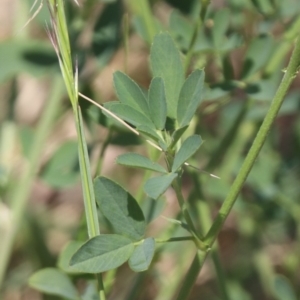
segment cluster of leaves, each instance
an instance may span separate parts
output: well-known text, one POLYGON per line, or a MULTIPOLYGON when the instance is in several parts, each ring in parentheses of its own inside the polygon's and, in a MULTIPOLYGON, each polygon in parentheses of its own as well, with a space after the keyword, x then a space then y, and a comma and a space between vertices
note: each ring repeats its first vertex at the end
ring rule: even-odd
POLYGON ((148 92, 144 92, 138 85, 125 74, 117 71, 114 75, 114 83, 117 95, 120 101, 107 103, 106 107, 112 112, 134 126, 142 134, 149 138, 158 145, 165 154, 167 165, 167 170, 160 165, 139 154, 130 153, 117 157, 117 163, 131 167, 147 169, 156 172, 164 174, 150 179, 145 183, 145 192, 152 198, 156 199, 164 193, 178 175, 178 171, 182 166, 199 148, 202 142, 200 136, 194 135, 185 140, 177 152, 174 157, 174 149, 183 134, 191 121, 199 105, 203 95, 204 73, 202 70, 195 70, 184 81, 184 72, 180 54, 173 41, 170 35, 166 33, 162 33, 155 36, 151 50, 150 58, 151 68, 154 76, 151 82, 148 92))
MULTIPOLYGON (((181 176, 182 167, 190 157, 194 155, 201 145, 202 141, 199 135, 188 136, 179 147, 178 142, 191 121, 200 103, 203 91, 204 77, 204 72, 200 70, 194 70, 184 81, 184 72, 179 51, 170 35, 162 32, 155 37, 151 50, 151 64, 154 77, 151 82, 148 93, 144 93, 138 85, 124 73, 118 71, 114 75, 115 88, 120 102, 107 103, 106 107, 112 112, 132 125, 142 134, 151 139, 161 148, 165 156, 167 164, 167 169, 146 157, 136 153, 129 153, 121 155, 117 158, 117 163, 122 165, 149 170, 163 174, 149 179, 145 184, 144 189, 150 198, 157 199, 163 194, 176 178, 181 176), (172 128, 167 128, 167 118, 173 123, 172 128)), ((113 234, 102 234, 92 238, 78 248, 79 244, 75 244, 75 248, 67 248, 62 255, 65 261, 69 260, 66 267, 65 271, 79 272, 96 274, 117 268, 127 260, 131 269, 136 272, 147 270, 153 258, 155 249, 155 239, 151 237, 145 237, 146 229, 146 223, 144 215, 137 201, 130 194, 114 181, 104 177, 99 177, 94 180, 94 188, 96 200, 100 211, 112 227, 113 234)), ((48 293, 48 289, 42 286, 44 281, 50 274, 60 271, 47 269, 40 271, 33 275, 30 281, 31 286, 48 293)), ((60 284, 66 284, 67 279, 63 279, 60 284)), ((61 290, 68 291, 62 286, 61 290)), ((56 290, 54 294, 60 294, 56 290)))
MULTIPOLYGON (((229 190, 232 177, 237 171, 254 133, 253 129, 261 122, 280 80, 283 61, 299 28, 299 3, 295 0, 229 0, 230 14, 228 9, 216 11, 209 9, 207 23, 200 29, 193 48, 194 63, 201 68, 210 60, 216 64, 218 71, 208 75, 208 84, 203 86, 204 72, 197 69, 185 79, 182 55, 176 47, 184 53, 188 52, 199 9, 191 9, 189 13, 177 10, 172 12, 168 26, 169 34, 164 33, 157 35, 153 41, 148 35, 144 17, 133 15, 135 30, 147 41, 153 43, 150 60, 153 77, 148 92, 139 86, 123 72, 114 73, 114 83, 119 102, 106 103, 106 107, 133 126, 145 137, 161 148, 166 161, 164 166, 136 153, 126 153, 117 158, 118 164, 152 171, 156 174, 145 183, 144 190, 152 200, 159 198, 174 181, 180 179, 183 164, 197 151, 201 144, 201 136, 193 135, 185 139, 181 145, 181 140, 201 100, 205 100, 208 106, 221 105, 216 115, 218 119, 207 131, 205 118, 197 119, 197 130, 209 142, 201 154, 207 159, 209 171, 217 168, 223 180, 208 181, 201 187, 212 208, 217 208, 229 190), (232 51, 242 45, 244 54, 233 58, 241 62, 238 68, 234 66, 232 51), (279 24, 285 26, 283 35, 271 35, 272 29, 279 24), (234 100, 227 106, 222 107, 222 101, 228 97, 234 100), (248 115, 245 105, 249 99, 252 105, 248 115)), ((236 230, 240 236, 237 247, 243 250, 233 259, 228 259, 230 279, 227 283, 233 299, 249 299, 253 291, 245 282, 258 282, 256 274, 268 279, 259 281, 267 296, 281 299, 296 299, 292 282, 297 280, 298 250, 287 251, 279 263, 286 276, 278 275, 272 268, 272 262, 266 256, 262 262, 252 253, 263 252, 267 239, 269 244, 278 243, 283 244, 290 240, 294 241, 295 224, 299 224, 298 202, 293 200, 299 198, 298 180, 299 146, 299 90, 295 89, 288 96, 280 114, 283 120, 289 119, 288 129, 291 139, 284 143, 290 152, 284 153, 277 147, 282 133, 274 130, 251 174, 244 192, 236 208, 236 230)), ((102 215, 108 220, 113 230, 113 234, 103 234, 86 242, 71 241, 61 254, 58 264, 59 269, 43 269, 31 277, 30 284, 39 290, 68 299, 92 299, 94 283, 89 281, 86 293, 80 295, 67 275, 90 278, 77 272, 94 273, 112 269, 128 261, 131 268, 137 272, 148 269, 154 253, 155 239, 147 236, 147 214, 142 212, 136 200, 123 188, 109 179, 100 177, 95 180, 96 199, 102 215), (107 198, 97 191, 100 185, 107 193, 107 198), (117 192, 120 198, 113 197, 117 192)), ((91 49, 79 49, 74 41, 78 38, 83 22, 78 22, 70 1, 66 1, 70 26, 73 53, 78 55, 80 66, 84 65, 86 56, 92 53, 96 58, 97 66, 104 66, 115 50, 120 40, 120 28, 121 16, 124 12, 121 1, 111 1, 104 9, 93 30, 91 49)), ((36 76, 58 70, 57 60, 49 43, 29 39, 23 40, 12 39, 0 44, 1 82, 14 77, 21 71, 36 76)), ((70 186, 79 180, 76 143, 67 142, 45 165, 40 174, 41 179, 56 190, 70 186)), ((114 128, 114 139, 109 143, 134 144, 141 142, 118 126, 114 128)), ((86 122, 90 125, 91 117, 107 127, 116 121, 105 119, 90 106, 87 111, 80 102, 86 122)), ((195 214, 199 212, 197 190, 199 179, 193 178, 195 187, 189 198, 195 214)), ((21 130, 20 135, 26 156, 30 142, 35 136, 35 130, 29 134, 21 130)), ((7 193, 7 171, 1 167, 1 196, 7 193)), ((166 29, 156 19, 155 30, 166 29)), ((42 22, 49 17, 38 15, 42 22)), ((192 1, 183 1, 185 7, 192 1)), ((89 85, 83 79, 82 86, 89 85)), ((206 298, 213 299, 215 295, 210 295, 206 298)), ((181 6, 170 0, 173 5, 181 6)))

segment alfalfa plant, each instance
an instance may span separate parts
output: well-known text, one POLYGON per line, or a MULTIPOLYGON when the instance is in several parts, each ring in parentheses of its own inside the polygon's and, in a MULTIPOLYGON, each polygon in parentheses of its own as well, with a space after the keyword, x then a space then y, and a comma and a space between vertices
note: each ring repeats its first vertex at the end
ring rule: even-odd
MULTIPOLYGON (((147 94, 127 75, 118 71, 114 75, 114 85, 119 101, 106 103, 106 114, 116 116, 134 127, 134 131, 143 136, 154 146, 160 150, 165 160, 165 167, 137 153, 128 153, 117 157, 117 164, 154 171, 155 176, 147 180, 144 187, 145 192, 151 199, 158 199, 170 187, 174 188, 184 222, 178 221, 189 232, 188 236, 170 238, 162 242, 177 242, 193 241, 197 251, 191 266, 184 278, 177 299, 187 299, 206 257, 213 245, 251 169, 282 103, 285 95, 299 68, 300 60, 300 41, 298 40, 286 71, 269 110, 237 177, 232 186, 209 231, 203 235, 198 232, 189 211, 188 203, 184 199, 181 188, 184 166, 200 147, 203 141, 199 135, 183 136, 190 124, 203 96, 204 90, 204 71, 196 69, 186 79, 181 55, 169 33, 160 33, 154 37, 150 57, 150 61, 153 77, 147 94)), ((105 293, 102 281, 101 273, 115 269, 127 262, 132 270, 136 272, 147 271, 155 253, 156 242, 161 242, 154 237, 147 236, 147 222, 138 201, 119 184, 106 177, 97 177, 92 184, 89 162, 80 109, 78 105, 78 95, 77 70, 74 71, 63 5, 63 0, 50 0, 48 3, 52 18, 52 30, 49 35, 60 62, 61 70, 72 105, 78 134, 79 156, 89 236, 89 240, 84 243, 74 241, 63 251, 59 265, 60 269, 46 269, 39 271, 30 278, 30 285, 44 292, 57 295, 69 299, 78 299, 82 297, 66 274, 95 274, 98 280, 98 299, 105 299, 105 293), (102 214, 111 225, 113 234, 100 234, 96 203, 102 214)), ((85 299, 94 299, 95 293, 89 298, 85 295, 85 299)))

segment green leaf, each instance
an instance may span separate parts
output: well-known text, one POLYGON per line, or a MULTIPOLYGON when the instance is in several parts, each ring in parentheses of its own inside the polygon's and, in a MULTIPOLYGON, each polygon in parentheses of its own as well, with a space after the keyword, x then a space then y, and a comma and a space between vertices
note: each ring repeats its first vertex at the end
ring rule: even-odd
POLYGON ((177 120, 180 127, 184 127, 189 124, 199 105, 202 97, 204 93, 203 91, 204 77, 204 72, 201 70, 196 70, 188 76, 180 92, 177 110, 177 120))
POLYGON ((150 179, 145 183, 144 190, 146 194, 150 197, 154 199, 156 199, 162 195, 168 188, 172 183, 175 178, 177 177, 177 173, 170 173, 165 175, 154 177, 150 179))
POLYGON ((168 33, 160 33, 154 37, 153 44, 151 50, 150 59, 152 71, 154 77, 160 77, 164 80, 167 106, 167 115, 172 118, 176 119, 177 106, 179 94, 181 88, 184 81, 184 71, 179 52, 175 45, 174 41, 168 33))
POLYGON ((162 197, 156 200, 151 198, 146 198, 141 204, 144 215, 148 224, 159 216, 166 206, 166 202, 164 198, 162 197))
POLYGON ((172 137, 172 141, 170 145, 169 146, 170 149, 172 149, 176 144, 181 137, 188 127, 188 124, 187 126, 180 128, 173 132, 172 137))
POLYGON ((141 133, 152 139, 157 142, 159 141, 163 142, 162 138, 159 136, 155 130, 155 129, 148 127, 150 126, 141 125, 135 128, 141 133))
POLYGON ((99 295, 97 289, 97 282, 96 284, 95 280, 90 280, 86 282, 86 286, 85 289, 81 295, 81 300, 97 300, 99 299, 99 295))
POLYGON ((198 135, 192 135, 185 140, 179 150, 175 155, 172 167, 172 172, 174 172, 179 168, 198 150, 202 143, 202 138, 198 135))
POLYGON ((120 235, 110 234, 106 234, 104 235, 100 235, 93 238, 88 241, 75 253, 71 259, 70 264, 79 271, 87 273, 99 273, 114 269, 118 267, 128 260, 134 249, 134 245, 131 239, 120 235))
POLYGON ((148 102, 149 104, 150 116, 157 129, 161 130, 164 129, 167 115, 167 106, 165 92, 164 82, 161 77, 156 77, 152 79, 149 89, 148 102))
POLYGON ((144 235, 146 227, 145 223, 145 219, 142 211, 135 199, 126 191, 122 187, 111 180, 107 178, 103 177, 98 177, 94 180, 94 184, 96 199, 102 213, 108 219, 116 233, 127 236, 135 240, 140 240, 144 235))
POLYGON ((114 73, 113 77, 115 89, 117 93, 119 99, 121 103, 125 104, 139 111, 147 116, 149 113, 149 109, 147 101, 140 87, 129 77, 124 73, 118 71, 114 73))
POLYGON ((54 268, 47 268, 39 271, 33 274, 29 279, 29 285, 33 288, 46 294, 54 295, 62 297, 66 299, 72 300, 76 300, 80 299, 78 293, 76 289, 73 285, 69 277, 60 271, 54 268))
POLYGON ((180 45, 180 49, 182 49, 186 51, 189 49, 189 45, 193 34, 193 24, 186 18, 182 16, 180 12, 174 9, 171 13, 169 21, 169 24, 170 32, 174 38, 176 42, 180 45))
POLYGON ((17 74, 21 72, 27 72, 35 76, 44 76, 46 71, 48 75, 49 74, 53 74, 57 72, 58 68, 57 58, 53 49, 49 42, 42 41, 38 40, 17 39, 13 40, 8 40, 0 43, 0 82, 2 82, 17 74))
POLYGON ((214 45, 217 49, 221 48, 223 43, 226 36, 226 32, 229 26, 230 18, 230 14, 228 9, 224 9, 217 11, 214 17, 214 26, 212 30, 212 34, 214 45))
MULTIPOLYGON (((155 129, 155 127, 151 120, 142 113, 128 105, 122 103, 116 102, 107 102, 109 103, 105 103, 105 107, 122 119, 137 127, 137 126, 144 125, 149 127, 155 129)), ((111 118, 110 114, 108 116, 111 118)))
POLYGON ((162 166, 157 163, 152 161, 146 157, 136 153, 127 153, 121 155, 117 157, 116 162, 119 164, 127 166, 132 167, 140 168, 154 171, 162 173, 167 173, 167 172, 162 166))
POLYGON ((257 72, 265 66, 271 57, 273 52, 276 45, 272 37, 270 36, 260 36, 252 40, 245 56, 245 59, 243 67, 242 75, 242 79, 248 78, 252 75, 257 72))
POLYGON ((296 294, 290 281, 284 276, 280 275, 276 275, 274 278, 273 283, 273 287, 276 298, 276 299, 281 300, 281 299, 288 300, 296 300, 297 298, 296 294))
POLYGON ((146 238, 143 242, 136 247, 133 252, 129 259, 129 265, 132 270, 136 272, 141 272, 147 270, 149 267, 153 258, 155 250, 155 240, 152 238, 146 238))
POLYGON ((75 241, 70 241, 63 249, 60 253, 58 260, 58 267, 63 271, 67 273, 79 273, 75 270, 77 269, 72 268, 69 263, 70 263, 71 258, 75 253, 83 244, 83 242, 75 241))
POLYGON ((72 185, 77 182, 78 182, 79 178, 78 161, 78 149, 77 142, 69 141, 62 145, 55 153, 47 164, 43 171, 41 176, 44 181, 51 186, 57 188, 61 188, 66 187, 72 185))

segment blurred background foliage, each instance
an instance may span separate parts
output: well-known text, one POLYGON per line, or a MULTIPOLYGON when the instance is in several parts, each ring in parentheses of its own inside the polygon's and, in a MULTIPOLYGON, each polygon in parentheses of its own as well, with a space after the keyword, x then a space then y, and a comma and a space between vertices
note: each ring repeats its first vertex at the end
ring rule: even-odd
MULTIPOLYGON (((193 55, 187 73, 196 68, 206 68, 206 85, 202 103, 188 131, 199 133, 205 142, 191 164, 220 176, 220 181, 192 169, 185 169, 183 189, 199 226, 204 232, 225 197, 263 119, 281 78, 295 38, 300 28, 300 2, 296 0, 211 0, 204 24, 199 28, 200 1, 194 0, 139 0, 82 0, 79 7, 69 0, 66 4, 73 55, 78 60, 80 91, 99 102, 115 100, 112 82, 112 72, 122 69, 145 89, 149 86, 151 75, 148 64, 149 47, 155 33, 168 30, 185 57, 193 55)), ((57 299, 41 295, 27 287, 28 276, 41 267, 51 267, 56 265, 61 250, 71 238, 86 239, 82 203, 75 128, 66 94, 61 85, 57 59, 45 31, 49 19, 46 4, 28 26, 22 27, 38 7, 29 12, 34 0, 2 0, 0 14, 0 126, 0 236, 5 236, 10 225, 10 211, 13 207, 11 196, 19 186, 20 178, 27 166, 38 131, 53 95, 61 100, 55 108, 55 117, 47 131, 47 138, 36 160, 37 168, 31 181, 26 209, 22 213, 22 225, 18 233, 0 296, 4 300, 27 299, 57 299)), ((295 300, 300 298, 300 116, 299 112, 300 82, 298 77, 288 94, 262 151, 218 240, 218 245, 204 266, 190 299, 228 299, 295 300), (216 273, 223 274, 225 285, 219 285, 216 273), (219 270, 211 263, 215 258, 218 262, 219 270)), ((154 215, 176 218, 178 207, 172 191, 154 205, 142 193, 143 182, 151 175, 114 165, 115 156, 128 151, 137 151, 158 159, 159 154, 137 137, 106 117, 96 108, 81 100, 87 133, 93 174, 109 176, 125 186, 142 202, 146 213, 155 207, 154 215)), ((136 275, 125 266, 119 269, 113 282, 114 274, 108 273, 105 280, 111 299, 172 299, 193 257, 193 245, 188 242, 159 246, 152 268, 146 274, 136 275)), ((151 234, 158 237, 175 236, 184 230, 175 226, 165 218, 157 217, 150 225, 151 234)), ((110 230, 99 216, 103 230, 110 230)), ((84 289, 86 283, 77 281, 79 288, 84 289)))

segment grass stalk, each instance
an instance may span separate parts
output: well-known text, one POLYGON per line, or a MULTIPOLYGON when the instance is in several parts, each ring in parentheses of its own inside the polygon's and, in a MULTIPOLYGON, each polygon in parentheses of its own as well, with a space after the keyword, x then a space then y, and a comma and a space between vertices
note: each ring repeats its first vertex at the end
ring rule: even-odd
MULTIPOLYGON (((78 148, 80 171, 82 183, 84 203, 85 212, 87 223, 88 234, 90 239, 100 234, 95 197, 94 192, 87 145, 84 134, 84 127, 80 108, 78 104, 78 72, 77 65, 74 72, 69 38, 63 0, 48 0, 48 6, 51 17, 52 27, 52 33, 48 29, 48 34, 57 55, 60 65, 61 71, 73 110, 78 138, 78 148)), ((101 273, 97 275, 99 299, 104 300, 105 298, 104 287, 101 273)))

